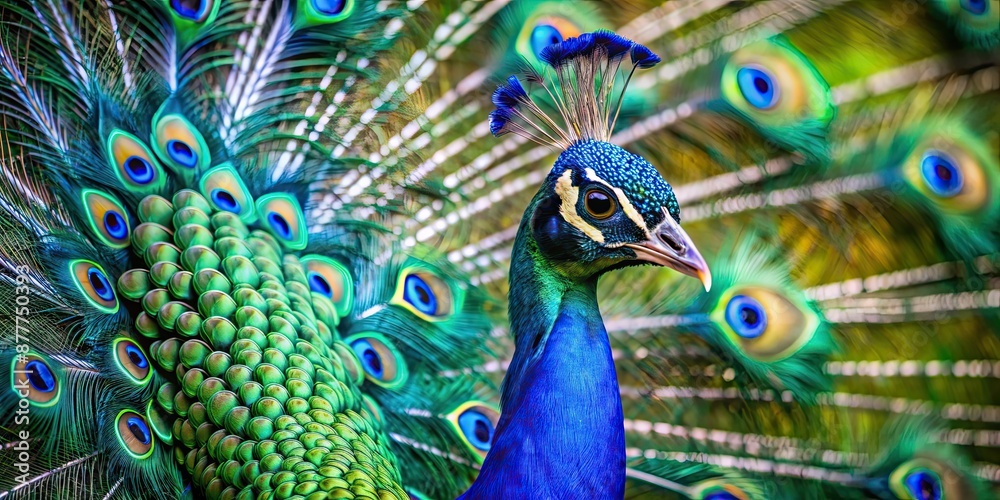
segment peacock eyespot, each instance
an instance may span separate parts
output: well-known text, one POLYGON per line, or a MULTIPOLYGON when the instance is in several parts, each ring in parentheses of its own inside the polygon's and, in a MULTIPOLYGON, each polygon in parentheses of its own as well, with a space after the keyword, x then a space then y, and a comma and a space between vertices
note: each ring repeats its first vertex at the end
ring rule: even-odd
POLYGON ((540 56, 541 52, 547 47, 556 43, 560 43, 564 40, 562 35, 557 28, 549 24, 541 23, 534 27, 531 33, 530 40, 531 51, 537 56, 540 56))
POLYGON ((353 279, 349 270, 342 264, 325 256, 313 255, 306 255, 299 260, 305 267, 307 284, 312 292, 317 293, 332 301, 337 312, 340 317, 347 316, 353 304, 353 279))
POLYGON ((414 274, 406 277, 405 284, 404 299, 415 307, 421 312, 425 314, 434 314, 437 308, 437 299, 433 291, 427 283, 419 276, 414 274))
POLYGON ((291 229, 287 220, 281 215, 272 211, 271 213, 267 214, 267 220, 272 229, 277 233, 277 235, 285 239, 289 239, 291 236, 291 229))
POLYGON ((94 291, 101 299, 108 300, 114 300, 114 292, 108 280, 101 270, 93 267, 87 270, 87 275, 90 285, 94 291))
POLYGON ((25 366, 27 374, 27 378, 33 390, 45 393, 49 393, 55 390, 56 386, 55 377, 47 365, 43 362, 39 360, 31 360, 25 366))
POLYGON ((921 175, 927 187, 935 194, 941 197, 949 198, 958 195, 962 190, 964 183, 962 172, 955 160, 945 153, 937 150, 930 150, 924 154, 921 164, 921 175))
POLYGON ((319 293, 328 298, 332 298, 333 294, 333 290, 326 278, 319 274, 311 271, 308 276, 308 281, 312 291, 319 293))
POLYGON ((482 413, 474 409, 469 409, 458 416, 458 422, 461 429, 469 443, 471 445, 478 450, 485 451, 489 451, 495 431, 494 423, 482 413))
POLYGON ((113 248, 124 248, 130 245, 130 240, 129 236, 130 230, 125 210, 121 203, 112 195, 95 189, 83 189, 82 194, 83 206, 90 228, 101 241, 106 245, 113 248))
POLYGON ((492 445, 500 415, 498 409, 493 405, 477 401, 468 401, 459 405, 447 415, 447 419, 452 425, 456 433, 466 445, 469 451, 480 460, 484 459, 492 445))
POLYGON ((347 0, 312 0, 314 7, 320 12, 327 15, 341 15, 347 6, 348 2, 347 0))
POLYGON ((125 171, 129 178, 135 183, 144 185, 150 183, 154 178, 154 170, 147 159, 136 156, 130 156, 124 163, 125 171))
POLYGON ((232 194, 225 190, 221 189, 214 189, 211 194, 212 199, 220 210, 236 213, 240 212, 240 205, 232 194))
POLYGON ((737 285, 723 292, 711 315, 712 320, 720 329, 728 341, 740 354, 761 362, 779 361, 795 354, 813 338, 820 324, 819 317, 809 309, 804 299, 779 288, 751 285, 737 285))
POLYGON ((280 241, 283 246, 289 249, 296 250, 304 249, 308 243, 307 226, 305 220, 305 215, 297 199, 287 193, 269 193, 257 198, 257 212, 262 215, 267 230, 280 241))
POLYGON ((250 193, 240 174, 232 165, 227 163, 211 169, 204 174, 200 182, 200 191, 214 208, 220 211, 233 213, 239 216, 240 220, 246 223, 254 222, 257 218, 256 209, 253 197, 250 193))
POLYGON ((763 334, 767 327, 767 315, 765 310, 761 303, 754 299, 743 295, 735 295, 729 302, 726 308, 726 320, 736 333, 743 338, 756 338, 763 334))
POLYGON ((581 29, 577 23, 559 14, 553 13, 546 15, 541 15, 529 18, 520 29, 516 44, 517 50, 521 56, 530 59, 540 59, 543 51, 550 46, 581 35, 581 29))
POLYGON ((302 2, 302 5, 308 6, 304 11, 310 22, 315 23, 334 23, 342 21, 348 18, 354 10, 355 4, 355 0, 310 0, 302 2))
POLYGON ((204 21, 205 18, 212 5, 212 0, 171 0, 170 4, 175 13, 183 18, 193 21, 198 22, 204 21))
POLYGON ((904 484, 914 500, 940 500, 942 497, 942 489, 941 480, 936 473, 930 470, 921 468, 911 471, 904 479, 904 484))
POLYGON ((51 406, 58 401, 61 390, 61 384, 58 377, 46 360, 35 354, 26 354, 13 357, 11 368, 11 390, 34 406, 43 407, 51 406))
POLYGON ((988 9, 989 5, 988 0, 961 0, 960 4, 963 9, 968 12, 974 15, 981 15, 986 13, 988 9))
POLYGON ((420 268, 406 268, 401 272, 396 293, 391 303, 406 308, 422 319, 429 321, 438 321, 448 319, 458 307, 456 301, 458 290, 454 290, 445 279, 434 272, 420 268))
POLYGON ((167 143, 167 153, 174 161, 183 166, 189 168, 193 168, 197 163, 197 156, 189 145, 184 142, 177 140, 169 140, 167 143))
POLYGON ((77 287, 88 301, 92 305, 102 312, 110 314, 117 312, 119 305, 113 286, 102 268, 92 261, 80 259, 73 261, 69 264, 69 269, 77 287))
POLYGON ((617 204, 614 198, 609 194, 603 190, 598 188, 592 188, 585 193, 585 207, 588 214, 597 219, 602 220, 611 217, 615 212, 617 208, 617 204))
POLYGON ((360 361, 366 379, 382 387, 392 389, 401 386, 405 381, 408 375, 406 366, 402 357, 391 343, 381 335, 373 333, 363 333, 349 337, 346 341, 360 361))
POLYGON ((147 357, 140 346, 130 339, 122 336, 114 341, 114 353, 116 362, 120 369, 138 384, 143 384, 149 380, 152 374, 152 371, 147 357))
POLYGON ((714 491, 704 496, 704 500, 740 500, 737 496, 727 491, 714 491))
POLYGON ((109 211, 105 213, 104 220, 104 227, 111 236, 118 239, 126 238, 128 235, 128 226, 123 216, 116 212, 109 211))
POLYGON ((108 134, 106 149, 110 165, 115 175, 124 187, 135 192, 150 193, 156 191, 163 184, 165 177, 146 144, 135 136, 123 130, 115 129, 108 134))
POLYGON ((132 410, 123 410, 118 414, 116 422, 116 432, 119 442, 128 454, 137 459, 143 459, 147 458, 152 454, 154 446, 153 436, 150 428, 144 416, 132 410))
POLYGON ((737 84, 742 95, 750 105, 758 109, 768 109, 772 108, 777 104, 780 94, 779 90, 776 85, 778 80, 761 66, 744 66, 737 71, 737 84))
POLYGON ((384 372, 380 356, 367 340, 358 340, 351 345, 362 362, 365 372, 375 377, 382 377, 384 372))

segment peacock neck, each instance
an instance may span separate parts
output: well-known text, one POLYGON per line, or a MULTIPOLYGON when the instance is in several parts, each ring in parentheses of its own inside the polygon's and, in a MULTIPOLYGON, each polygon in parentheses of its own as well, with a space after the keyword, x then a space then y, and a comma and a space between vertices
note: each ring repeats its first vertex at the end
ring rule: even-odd
POLYGON ((540 256, 528 230, 523 226, 515 241, 510 275, 509 314, 516 345, 515 352, 502 388, 502 412, 492 447, 476 482, 464 498, 622 498, 624 494, 625 446, 621 403, 611 351, 596 300, 596 277, 581 281, 566 279, 540 256))

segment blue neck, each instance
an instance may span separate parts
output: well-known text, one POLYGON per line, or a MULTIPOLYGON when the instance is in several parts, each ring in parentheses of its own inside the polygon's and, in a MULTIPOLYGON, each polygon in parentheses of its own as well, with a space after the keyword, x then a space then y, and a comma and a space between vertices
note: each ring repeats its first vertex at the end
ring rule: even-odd
POLYGON ((625 450, 622 408, 611 350, 596 300, 596 277, 582 282, 563 277, 541 258, 529 233, 523 224, 514 245, 510 279, 510 321, 516 344, 515 353, 503 384, 502 413, 492 446, 477 480, 463 498, 473 499, 518 498, 622 498, 624 494, 625 450))

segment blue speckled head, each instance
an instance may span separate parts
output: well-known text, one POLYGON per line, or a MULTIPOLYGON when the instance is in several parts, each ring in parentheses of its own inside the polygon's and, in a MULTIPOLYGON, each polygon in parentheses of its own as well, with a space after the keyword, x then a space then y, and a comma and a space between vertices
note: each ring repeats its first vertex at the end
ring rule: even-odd
POLYGON ((560 154, 549 175, 550 179, 561 177, 567 169, 574 171, 574 183, 578 185, 591 181, 603 183, 622 190, 627 199, 643 218, 648 229, 655 228, 664 218, 664 207, 675 220, 680 223, 680 208, 672 189, 655 167, 643 158, 611 143, 596 141, 583 141, 575 144, 560 154))
POLYGON ((570 277, 587 278, 621 266, 648 263, 667 266, 698 277, 708 286, 711 279, 703 259, 680 225, 680 208, 671 187, 651 164, 641 157, 607 142, 589 140, 574 143, 559 156, 535 200, 529 217, 531 230, 539 251, 554 266, 570 277))

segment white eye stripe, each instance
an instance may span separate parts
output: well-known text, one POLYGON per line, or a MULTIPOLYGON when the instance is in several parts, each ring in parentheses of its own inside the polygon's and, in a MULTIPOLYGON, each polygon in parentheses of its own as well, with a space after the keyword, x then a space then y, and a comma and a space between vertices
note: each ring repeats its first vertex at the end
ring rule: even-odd
POLYGON ((604 237, 600 230, 586 222, 576 211, 576 206, 579 196, 579 188, 572 185, 572 171, 567 169, 556 182, 555 191, 561 200, 560 213, 565 221, 578 229, 593 240, 599 243, 604 243, 604 237))
POLYGON ((616 187, 599 177, 593 169, 588 168, 584 170, 588 179, 603 185, 615 194, 622 209, 628 218, 641 229, 647 238, 651 238, 651 234, 645 223, 644 219, 635 208, 622 189, 616 187))

